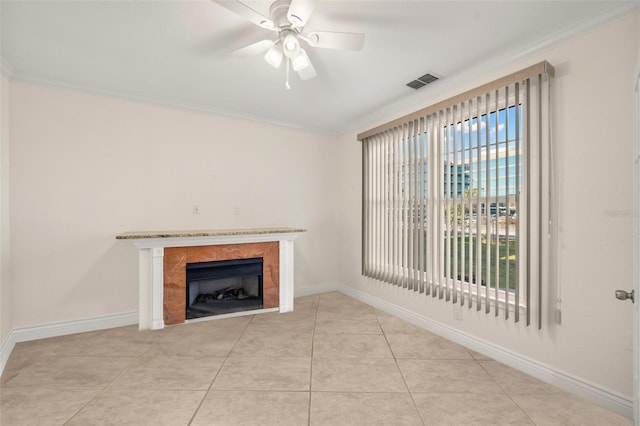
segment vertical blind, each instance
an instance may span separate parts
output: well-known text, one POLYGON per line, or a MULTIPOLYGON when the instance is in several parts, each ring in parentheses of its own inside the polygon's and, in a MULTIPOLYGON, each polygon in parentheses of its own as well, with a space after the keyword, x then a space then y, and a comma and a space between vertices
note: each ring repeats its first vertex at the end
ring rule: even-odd
POLYGON ((542 325, 542 291, 552 269, 545 259, 550 247, 551 194, 550 139, 550 84, 554 68, 545 61, 359 135, 362 146, 363 196, 362 201, 362 275, 398 286, 414 293, 489 313, 529 324, 534 313, 539 329, 542 325))

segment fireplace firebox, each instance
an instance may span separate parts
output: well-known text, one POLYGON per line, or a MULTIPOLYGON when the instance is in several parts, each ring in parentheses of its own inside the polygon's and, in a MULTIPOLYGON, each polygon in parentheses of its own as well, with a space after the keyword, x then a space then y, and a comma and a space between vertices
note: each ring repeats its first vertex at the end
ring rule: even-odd
POLYGON ((195 319, 215 315, 254 310, 263 308, 263 258, 250 258, 230 260, 189 263, 186 266, 186 319, 195 319))

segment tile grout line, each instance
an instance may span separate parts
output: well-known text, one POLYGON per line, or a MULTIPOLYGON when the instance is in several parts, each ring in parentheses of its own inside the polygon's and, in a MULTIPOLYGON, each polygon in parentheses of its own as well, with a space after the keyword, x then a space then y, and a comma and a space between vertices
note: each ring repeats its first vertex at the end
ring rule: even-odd
POLYGON ((219 368, 204 394, 201 400, 187 424, 187 426, 191 425, 197 415, 205 400, 209 394, 215 381, 219 375, 233 350, 236 346, 238 342, 245 332, 248 327, 255 319, 256 315, 252 315, 251 319, 247 323, 239 334, 234 344, 229 351, 225 357, 219 368))
POLYGON ((311 426, 311 409, 312 389, 313 367, 313 359, 314 353, 315 337, 316 333, 315 333, 317 317, 319 306, 320 300, 320 296, 317 296, 315 306, 314 318, 312 334, 311 351, 310 365, 309 388, 308 416, 308 420, 307 425, 311 426))
POLYGON ((90 403, 98 398, 102 394, 106 391, 108 387, 130 367, 139 359, 143 357, 143 356, 146 351, 142 355, 134 356, 132 360, 101 389, 91 398, 66 421, 63 425, 67 425, 70 422, 87 407, 90 403))
MULTIPOLYGON (((132 361, 122 369, 119 373, 115 375, 111 381, 110 381, 91 398, 66 421, 63 425, 67 425, 71 421, 81 412, 93 401, 97 399, 100 395, 104 393, 111 384, 139 359, 141 358, 153 348, 149 348, 141 354, 133 357, 132 361)), ((107 330, 101 330, 101 333, 96 334, 99 336, 105 334, 106 334, 107 330)), ((158 342, 154 342, 152 346, 155 346, 158 342)), ((102 356, 106 358, 110 358, 112 357, 102 356)))
MULTIPOLYGON (((474 359, 478 364, 489 376, 493 381, 504 393, 518 408, 531 423, 532 425, 536 425, 535 421, 531 418, 527 412, 513 399, 511 395, 495 378, 484 366, 481 362, 472 355, 474 359)), ((491 362, 497 362, 499 361, 491 360, 491 362)))
POLYGON ((384 328, 380 322, 379 316, 375 313, 374 309, 374 314, 381 330, 388 347, 391 354, 405 386, 410 397, 414 407, 423 425, 423 426, 427 425, 419 409, 411 391, 409 387, 405 377, 399 365, 396 355, 391 347, 390 343, 385 332, 384 328))
POLYGON ((67 420, 63 424, 63 425, 67 425, 71 421, 81 412, 93 401, 100 395, 105 391, 107 386, 106 386, 102 389, 101 389, 91 398, 84 404, 67 420))

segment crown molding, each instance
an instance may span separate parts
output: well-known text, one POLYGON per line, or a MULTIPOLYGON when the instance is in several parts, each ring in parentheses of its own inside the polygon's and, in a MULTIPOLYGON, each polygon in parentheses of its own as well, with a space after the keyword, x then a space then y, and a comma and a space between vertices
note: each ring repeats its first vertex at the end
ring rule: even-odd
POLYGON ((48 87, 82 92, 99 96, 104 96, 160 106, 173 109, 202 113, 225 117, 234 119, 250 121, 283 128, 328 136, 335 136, 338 134, 328 129, 303 126, 293 123, 284 121, 274 120, 252 114, 242 113, 237 111, 215 108, 208 106, 194 103, 178 102, 172 100, 129 94, 113 90, 108 90, 90 87, 41 78, 27 73, 13 72, 11 78, 14 80, 22 81, 28 83, 48 87))
POLYGON ((551 33, 545 38, 537 43, 532 44, 526 48, 517 50, 519 53, 513 52, 510 56, 512 60, 520 59, 540 52, 560 44, 576 36, 587 33, 629 15, 640 12, 640 2, 634 1, 620 1, 615 6, 605 9, 597 14, 558 31, 551 33))

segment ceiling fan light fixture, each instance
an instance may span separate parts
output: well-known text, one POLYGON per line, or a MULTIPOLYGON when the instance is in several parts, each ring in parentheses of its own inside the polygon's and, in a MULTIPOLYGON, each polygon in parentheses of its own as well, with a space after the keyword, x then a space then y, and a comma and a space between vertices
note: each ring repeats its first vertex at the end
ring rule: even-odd
POLYGON ((299 42, 297 38, 293 33, 289 32, 282 40, 283 51, 285 56, 289 58, 293 58, 299 55, 300 50, 300 46, 299 42))
POLYGON ((217 4, 242 17, 259 27, 277 33, 275 39, 267 39, 254 43, 232 52, 235 56, 264 55, 265 61, 275 68, 279 68, 284 60, 286 71, 285 87, 290 88, 289 79, 291 69, 297 72, 301 80, 308 80, 317 76, 314 66, 306 52, 301 45, 300 39, 313 48, 320 48, 357 51, 363 48, 365 35, 361 33, 323 31, 305 32, 306 25, 314 9, 315 4, 322 0, 269 0, 273 3, 269 6, 269 17, 265 16, 248 5, 249 0, 212 0, 217 4))
POLYGON ((299 71, 305 69, 310 66, 310 62, 309 58, 304 49, 300 49, 300 53, 295 57, 291 59, 292 65, 294 71, 299 71))
POLYGON ((275 43, 266 53, 264 57, 267 63, 276 68, 278 68, 282 62, 283 58, 283 53, 279 43, 275 43))

